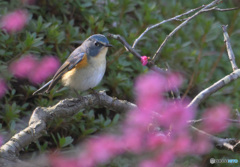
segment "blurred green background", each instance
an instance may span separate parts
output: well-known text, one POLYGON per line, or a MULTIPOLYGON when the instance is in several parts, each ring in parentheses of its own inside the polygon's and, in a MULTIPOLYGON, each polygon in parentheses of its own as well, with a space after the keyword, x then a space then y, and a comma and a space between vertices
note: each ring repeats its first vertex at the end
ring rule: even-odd
MULTIPOLYGON (((14 0, 8 1, 0 0, 0 16, 4 15, 19 8, 28 10, 30 17, 28 25, 20 32, 11 35, 0 30, 0 77, 5 79, 9 88, 7 93, 0 101, 0 132, 6 140, 20 129, 25 127, 28 119, 34 109, 38 106, 52 106, 62 99, 76 96, 66 87, 55 93, 60 84, 47 95, 39 96, 32 96, 32 93, 41 85, 34 85, 26 80, 15 78, 8 70, 9 64, 20 57, 29 54, 34 54, 40 59, 46 55, 53 55, 58 57, 62 63, 81 42, 92 34, 99 33, 106 35, 109 33, 122 35, 132 46, 134 40, 149 26, 192 9, 211 2, 210 0, 193 0, 189 1, 183 0, 144 0, 140 1, 122 0, 95 0, 91 1, 83 0, 37 0, 34 5, 23 5, 20 1, 14 0)), ((186 99, 191 99, 202 90, 228 74, 232 72, 231 65, 226 54, 221 25, 228 25, 228 32, 231 38, 231 42, 236 58, 236 62, 240 66, 240 41, 240 15, 239 10, 225 12, 214 11, 201 14, 187 24, 170 39, 162 51, 156 65, 162 68, 169 66, 171 70, 180 72, 184 78, 184 82, 180 90, 182 96, 186 99)), ((58 119, 51 122, 47 133, 41 138, 24 149, 21 154, 30 153, 32 157, 37 153, 57 148, 70 149, 90 135, 99 133, 107 127, 115 126, 123 118, 124 112, 119 113, 96 107, 97 108, 83 110, 72 118, 58 119)), ((116 40, 108 39, 115 46, 108 51, 107 61, 107 69, 103 80, 96 90, 106 90, 108 95, 134 102, 133 88, 135 77, 149 70, 145 67, 116 40)), ((152 57, 164 39, 181 21, 173 21, 164 24, 148 32, 136 46, 136 50, 142 55, 152 57)), ((231 108, 235 118, 235 109, 239 109, 240 97, 240 79, 214 94, 198 107, 199 113, 208 107, 223 103, 228 104, 231 108)), ((212 157, 217 159, 238 157, 230 152, 214 149, 211 153, 202 157, 193 157, 189 159, 184 159, 182 163, 188 165, 195 162, 204 163, 212 157)), ((240 136, 237 128, 233 126, 221 136, 239 138, 240 136)), ((235 4, 229 0, 218 5, 222 8, 229 8, 238 5, 238 0, 235 4)), ((123 158, 113 161, 113 165, 124 163, 130 163, 123 158)))

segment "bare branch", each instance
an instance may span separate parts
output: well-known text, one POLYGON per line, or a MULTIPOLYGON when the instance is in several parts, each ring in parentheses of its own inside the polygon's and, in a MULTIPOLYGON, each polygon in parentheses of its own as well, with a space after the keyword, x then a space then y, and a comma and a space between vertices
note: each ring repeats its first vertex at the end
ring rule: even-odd
POLYGON ((227 32, 227 25, 225 26, 226 25, 222 25, 223 32, 224 38, 224 42, 226 43, 227 53, 228 51, 228 56, 232 66, 233 71, 237 70, 238 68, 235 61, 235 56, 231 46, 230 40, 229 36, 227 32))
POLYGON ((186 12, 181 14, 169 19, 161 21, 161 22, 151 26, 147 27, 147 28, 134 42, 132 46, 132 48, 136 48, 135 47, 139 41, 146 33, 152 29, 157 27, 160 26, 160 25, 170 21, 176 20, 179 21, 183 21, 178 19, 181 17, 187 15, 205 6, 203 5, 197 8, 193 9, 192 9, 186 12))
MULTIPOLYGON (((130 43, 126 42, 126 41, 122 36, 113 34, 108 34, 108 36, 119 41, 123 44, 127 51, 131 53, 140 60, 142 56, 133 48, 128 44, 130 43)), ((152 62, 148 62, 147 65, 147 66, 153 70, 164 74, 165 73, 167 72, 165 70, 158 67, 153 64, 152 62)))
MULTIPOLYGON (((208 119, 209 118, 202 118, 200 119, 196 120, 192 120, 186 121, 190 124, 193 124, 201 122, 204 120, 208 119)), ((240 120, 236 119, 225 119, 231 123, 240 123, 240 120)))
POLYGON ((221 12, 225 12, 229 11, 236 10, 240 9, 240 7, 230 8, 223 9, 215 7, 212 8, 204 10, 204 12, 212 11, 213 10, 221 12))
POLYGON ((238 69, 236 70, 230 74, 221 79, 209 87, 200 92, 191 102, 188 106, 188 107, 197 106, 205 99, 220 89, 233 81, 234 81, 240 77, 240 70, 238 69))
MULTIPOLYGON (((152 61, 155 62, 157 58, 157 57, 160 53, 163 48, 166 44, 166 43, 170 38, 171 37, 181 28, 187 24, 187 23, 198 15, 204 12, 206 12, 205 10, 210 8, 216 5, 222 1, 220 0, 214 0, 214 1, 207 5, 197 12, 190 17, 186 20, 183 22, 178 26, 168 35, 160 46, 157 51, 154 55, 152 61)), ((212 10, 214 10, 213 8, 212 10)))
POLYGON ((240 117, 240 113, 238 109, 235 109, 236 113, 236 115, 239 119, 240 117))
POLYGON ((209 137, 211 141, 213 141, 217 148, 222 149, 231 150, 229 151, 238 152, 239 154, 240 150, 240 144, 238 140, 231 138, 227 138, 225 139, 214 136, 205 132, 201 130, 196 128, 196 127, 191 126, 191 127, 193 130, 198 132, 209 137))
POLYGON ((131 109, 136 107, 136 105, 126 101, 122 100, 118 100, 117 98, 113 98, 107 95, 103 92, 99 92, 101 93, 88 95, 84 97, 84 100, 74 99, 66 99, 61 101, 54 106, 50 107, 37 107, 34 111, 29 121, 29 126, 23 130, 13 136, 8 142, 1 146, 0 151, 0 157, 5 157, 8 159, 9 156, 16 157, 21 149, 27 146, 32 142, 36 140, 40 137, 45 133, 46 126, 50 119, 63 118, 70 117, 77 113, 82 109, 88 107, 98 106, 102 106, 114 111, 124 112, 131 109))

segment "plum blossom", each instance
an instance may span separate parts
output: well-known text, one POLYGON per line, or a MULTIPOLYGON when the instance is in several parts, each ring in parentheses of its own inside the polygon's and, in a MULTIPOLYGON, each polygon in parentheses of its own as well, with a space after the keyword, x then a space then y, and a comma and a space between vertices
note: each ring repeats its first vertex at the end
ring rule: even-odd
POLYGON ((178 102, 174 103, 169 104, 167 109, 161 112, 161 116, 159 119, 160 125, 167 128, 167 127, 171 126, 172 131, 173 131, 176 133, 180 132, 180 133, 186 128, 188 128, 188 124, 187 121, 193 119, 194 113, 194 112, 186 107, 188 105, 178 102))
POLYGON ((202 134, 199 134, 199 133, 195 135, 195 137, 194 141, 191 146, 192 146, 191 149, 193 153, 198 154, 203 154, 209 152, 213 147, 209 138, 209 137, 202 134))
POLYGON ((146 56, 142 56, 141 58, 141 62, 143 66, 147 65, 148 61, 148 57, 146 56))
POLYGON ((76 158, 71 158, 67 159, 63 157, 62 157, 59 155, 52 155, 49 157, 50 159, 51 166, 62 167, 67 167, 65 166, 70 167, 76 167, 78 166, 78 162, 76 158))
POLYGON ((34 70, 33 69, 37 66, 37 61, 34 57, 33 55, 28 55, 24 57, 17 61, 13 62, 10 66, 10 70, 15 77, 20 78, 26 78, 28 77, 30 72, 34 70))
POLYGON ((15 11, 14 11, 6 15, 1 18, 0 23, 1 28, 5 30, 10 33, 18 32, 18 31, 22 30, 27 23, 28 19, 28 13, 24 10, 17 10, 15 11))
POLYGON ((53 75, 57 70, 59 68, 60 64, 59 60, 55 57, 51 56, 45 56, 38 65, 34 68, 32 72, 30 72, 29 80, 33 83, 35 84, 39 84, 46 80, 49 76, 53 75))
POLYGON ((227 129, 229 123, 227 119, 231 118, 230 117, 230 109, 225 105, 220 105, 218 106, 213 108, 206 111, 203 115, 204 121, 203 119, 202 129, 207 132, 210 133, 214 134, 219 133, 227 129))
POLYGON ((56 57, 52 56, 48 56, 44 57, 41 61, 37 61, 35 57, 32 55, 27 55, 19 60, 14 62, 10 65, 10 70, 15 77, 23 79, 27 79, 31 82, 35 84, 37 84, 41 83, 46 80, 49 76, 53 75, 57 70, 59 68, 60 64, 59 60, 56 57))
MULTIPOLYGON (((66 158, 60 156, 52 161, 53 167, 61 166, 61 164, 66 164, 68 162, 75 167, 93 167, 102 164, 106 164, 108 161, 117 156, 126 153, 130 153, 140 157, 138 166, 143 167, 163 167, 168 166, 174 163, 176 159, 181 158, 185 156, 203 154, 211 150, 211 143, 207 137, 199 135, 196 140, 189 128, 188 120, 192 120, 195 116, 195 112, 193 108, 187 108, 187 103, 179 101, 169 100, 164 97, 165 92, 180 85, 181 81, 178 77, 178 75, 171 74, 163 76, 155 72, 151 72, 136 79, 135 91, 136 89, 136 102, 138 107, 129 112, 119 129, 118 135, 114 134, 103 134, 91 139, 85 143, 81 153, 79 155, 75 160, 66 158), (149 130, 150 126, 153 130, 149 130), (169 86, 169 81, 172 84, 169 86)), ((229 112, 226 107, 222 106, 220 108, 216 108, 206 113, 209 119, 204 125, 205 126, 214 123, 223 128, 218 129, 214 128, 210 131, 215 132, 219 132, 225 129, 226 122, 213 121, 211 117, 217 118, 222 121, 229 116, 229 112)))

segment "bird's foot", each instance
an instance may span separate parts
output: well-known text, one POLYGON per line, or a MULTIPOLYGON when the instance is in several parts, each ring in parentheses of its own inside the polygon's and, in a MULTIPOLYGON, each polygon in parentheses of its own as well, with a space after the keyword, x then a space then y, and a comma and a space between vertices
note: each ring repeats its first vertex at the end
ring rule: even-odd
POLYGON ((84 97, 79 94, 77 90, 73 89, 77 97, 80 101, 84 100, 84 97))
POLYGON ((94 95, 98 98, 98 101, 100 101, 100 99, 99 92, 98 92, 95 90, 91 88, 90 89, 90 93, 94 95))

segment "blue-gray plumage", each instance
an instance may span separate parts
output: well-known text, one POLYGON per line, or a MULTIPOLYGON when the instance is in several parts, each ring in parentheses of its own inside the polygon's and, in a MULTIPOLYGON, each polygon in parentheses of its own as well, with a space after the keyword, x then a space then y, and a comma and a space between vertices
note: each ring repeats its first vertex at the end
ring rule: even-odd
POLYGON ((91 36, 82 43, 82 45, 77 48, 73 51, 65 62, 58 70, 54 76, 52 80, 51 80, 35 92, 33 94, 41 93, 45 92, 48 93, 55 85, 59 80, 62 80, 63 85, 71 88, 77 90, 84 91, 97 86, 102 79, 105 72, 106 66, 106 55, 108 48, 112 46, 104 35, 96 34, 91 36))

